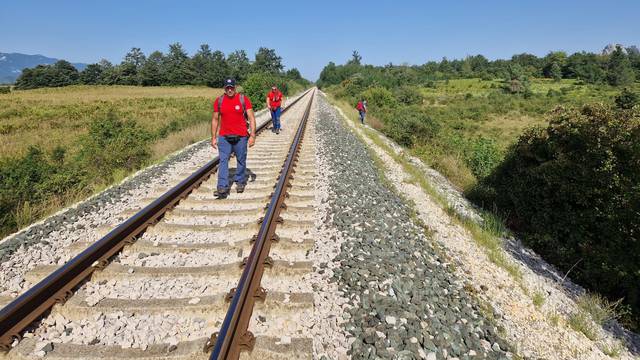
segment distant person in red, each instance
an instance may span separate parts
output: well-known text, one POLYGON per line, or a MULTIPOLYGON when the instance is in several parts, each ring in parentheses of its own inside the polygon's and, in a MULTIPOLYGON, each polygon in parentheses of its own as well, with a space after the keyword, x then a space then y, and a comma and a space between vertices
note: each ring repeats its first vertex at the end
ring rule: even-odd
POLYGON ((235 80, 227 79, 224 84, 224 94, 214 100, 211 131, 212 135, 211 146, 218 149, 219 154, 218 179, 217 188, 214 195, 221 199, 226 198, 229 193, 232 183, 236 183, 236 189, 239 194, 244 191, 247 180, 245 175, 246 167, 247 148, 254 146, 256 133, 256 122, 250 99, 243 94, 236 93, 235 80), (237 165, 233 181, 229 182, 229 173, 228 164, 232 153, 235 153, 237 165))
POLYGON ((362 99, 357 103, 356 108, 358 110, 360 118, 362 124, 364 124, 364 121, 367 110, 367 104, 366 100, 362 99))
POLYGON ((270 92, 267 95, 267 107, 270 109, 271 113, 272 122, 273 126, 272 131, 279 135, 281 127, 280 118, 282 111, 281 105, 284 100, 284 97, 282 93, 277 87, 276 85, 273 85, 270 92))

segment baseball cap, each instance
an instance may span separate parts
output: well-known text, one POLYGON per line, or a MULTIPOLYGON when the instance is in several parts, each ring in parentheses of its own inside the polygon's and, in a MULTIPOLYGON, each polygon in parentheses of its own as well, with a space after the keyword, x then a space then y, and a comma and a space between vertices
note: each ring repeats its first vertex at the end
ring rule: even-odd
POLYGON ((231 87, 235 87, 236 85, 235 80, 233 79, 226 79, 224 82, 224 88, 231 87))

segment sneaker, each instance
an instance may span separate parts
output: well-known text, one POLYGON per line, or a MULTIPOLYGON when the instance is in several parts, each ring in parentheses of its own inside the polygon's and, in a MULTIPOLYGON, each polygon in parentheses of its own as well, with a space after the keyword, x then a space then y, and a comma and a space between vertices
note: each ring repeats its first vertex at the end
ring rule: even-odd
POLYGON ((238 183, 237 182, 236 189, 237 193, 243 193, 245 189, 246 184, 238 183))
POLYGON ((227 197, 229 193, 229 188, 225 188, 219 187, 214 192, 214 196, 215 196, 219 199, 223 199, 227 197))
POLYGON ((280 133, 280 129, 276 129, 276 134, 279 134, 280 133))

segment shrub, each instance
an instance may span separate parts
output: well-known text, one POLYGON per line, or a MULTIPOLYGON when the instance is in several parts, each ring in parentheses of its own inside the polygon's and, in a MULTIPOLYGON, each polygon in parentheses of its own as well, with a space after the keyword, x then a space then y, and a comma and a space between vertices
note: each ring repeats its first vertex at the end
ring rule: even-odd
POLYGON ((403 107, 396 110, 385 115, 383 119, 384 125, 383 132, 402 146, 410 147, 418 143, 424 143, 435 137, 439 129, 438 124, 416 106, 403 107))
POLYGON ((589 317, 589 315, 581 311, 569 315, 568 323, 571 328, 576 331, 584 334, 590 340, 594 341, 598 339, 598 333, 597 329, 589 317))
POLYGON ((492 170, 498 165, 502 158, 502 155, 496 143, 493 139, 482 137, 478 137, 472 141, 470 150, 465 158, 465 161, 475 176, 479 179, 489 175, 492 170))
POLYGON ((620 94, 615 98, 615 103, 618 108, 623 109, 631 109, 639 103, 639 98, 637 94, 631 91, 626 88, 624 88, 620 94))
POLYGON ((553 89, 549 89, 547 93, 547 97, 558 97, 562 95, 563 94, 559 91, 553 89))
POLYGON ((0 163, 0 215, 0 224, 3 229, 10 228, 15 229, 22 221, 26 212, 25 209, 28 209, 29 217, 31 217, 32 210, 28 203, 33 203, 43 199, 47 187, 41 186, 55 173, 56 168, 48 162, 44 153, 40 148, 31 146, 23 157, 17 158, 5 158, 0 163))
POLYGON ((490 208, 495 204, 501 213, 509 214, 508 223, 523 235, 525 241, 545 258, 565 271, 573 268, 571 275, 578 282, 615 300, 623 297, 636 313, 636 322, 640 317, 640 242, 638 238, 640 231, 640 187, 636 186, 640 175, 640 113, 632 111, 617 111, 603 105, 593 105, 577 110, 555 109, 547 129, 540 128, 527 130, 508 152, 505 161, 469 195, 490 208))
POLYGON ((373 87, 366 90, 361 93, 360 97, 366 100, 370 108, 375 111, 375 110, 389 108, 396 108, 398 104, 397 101, 392 92, 382 87, 373 87))
POLYGON ((11 88, 8 86, 0 86, 0 94, 7 94, 11 92, 11 88))
POLYGON ((79 155, 80 162, 89 171, 105 179, 110 179, 113 171, 117 169, 133 170, 139 168, 150 156, 149 144, 151 139, 151 135, 134 121, 123 121, 117 118, 113 113, 109 113, 106 117, 95 120, 91 123, 88 134, 82 140, 82 145, 79 155))
POLYGON ((514 65, 509 66, 509 74, 505 79, 502 86, 503 90, 507 93, 512 94, 523 94, 527 95, 530 90, 530 84, 529 79, 524 70, 517 64, 512 64, 514 65))
POLYGON ((405 105, 420 105, 423 101, 423 97, 420 92, 418 88, 413 86, 402 86, 393 90, 394 95, 397 101, 398 102, 405 105))
POLYGON ((242 84, 244 94, 249 97, 252 104, 253 109, 257 111, 265 107, 266 105, 266 96, 269 90, 274 83, 277 83, 278 79, 274 75, 262 73, 251 73, 242 84))
POLYGON ((428 80, 424 85, 426 88, 430 88, 433 89, 437 88, 437 84, 436 82, 432 80, 428 80))
POLYGON ((355 97, 366 89, 366 86, 364 78, 361 74, 357 73, 344 80, 341 84, 345 95, 349 97, 355 97))

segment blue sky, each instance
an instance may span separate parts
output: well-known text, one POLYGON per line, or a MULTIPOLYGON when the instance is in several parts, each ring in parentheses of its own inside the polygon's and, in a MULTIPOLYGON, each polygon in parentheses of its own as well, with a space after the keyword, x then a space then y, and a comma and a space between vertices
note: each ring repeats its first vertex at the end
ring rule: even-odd
POLYGON ((146 54, 154 50, 166 50, 169 43, 181 42, 191 54, 204 42, 227 53, 237 49, 246 49, 251 57, 259 46, 275 48, 287 68, 297 67, 305 77, 315 81, 324 65, 330 61, 342 63, 350 57, 352 50, 357 49, 363 57, 363 62, 373 64, 400 63, 419 64, 444 57, 457 58, 480 53, 490 58, 507 58, 516 53, 527 52, 542 56, 552 50, 578 51, 582 50, 598 52, 608 43, 616 42, 628 45, 640 45, 640 0, 599 1, 583 0, 494 1, 490 0, 433 1, 283 1, 168 1, 164 0, 56 1, 21 0, 4 2, 0 7, 0 52, 17 52, 62 58, 75 62, 97 62, 101 57, 117 63, 131 47, 141 47, 146 54))

